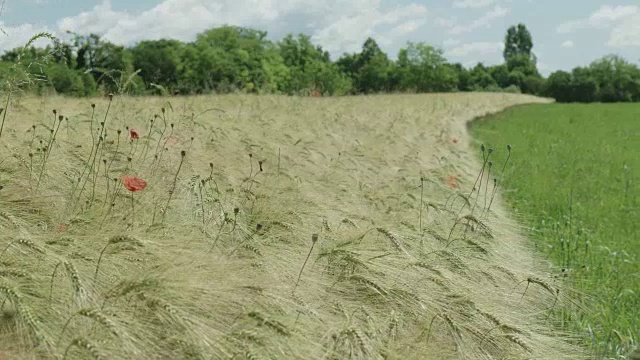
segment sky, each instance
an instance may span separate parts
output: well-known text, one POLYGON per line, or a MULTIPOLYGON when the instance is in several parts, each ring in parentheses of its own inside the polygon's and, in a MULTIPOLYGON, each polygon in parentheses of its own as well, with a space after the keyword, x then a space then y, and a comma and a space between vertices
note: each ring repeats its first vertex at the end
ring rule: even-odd
POLYGON ((267 31, 269 39, 278 40, 290 33, 304 33, 311 36, 314 43, 322 46, 335 59, 344 53, 358 52, 368 36, 374 38, 385 52, 395 59, 400 48, 410 42, 422 42, 442 48, 448 60, 472 66, 479 62, 489 65, 502 63, 503 40, 508 26, 524 23, 532 34, 539 70, 545 75, 556 70, 569 70, 577 66, 584 66, 605 55, 617 54, 634 63, 640 63, 640 1, 552 0, 324 0, 196 0, 0 0, 3 5, 0 15, 0 52, 24 45, 31 36, 41 31, 47 31, 62 38, 68 37, 66 30, 82 34, 96 33, 115 44, 132 45, 141 40, 167 38, 191 42, 199 32, 222 25, 245 26, 267 31))

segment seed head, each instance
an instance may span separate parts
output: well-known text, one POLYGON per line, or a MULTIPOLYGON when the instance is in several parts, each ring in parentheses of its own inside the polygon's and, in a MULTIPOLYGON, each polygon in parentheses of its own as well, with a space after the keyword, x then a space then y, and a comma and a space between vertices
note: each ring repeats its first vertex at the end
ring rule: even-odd
POLYGON ((164 115, 165 111, 165 108, 163 107, 162 106, 161 111, 164 115))
POLYGON ((33 153, 30 152, 28 155, 30 158, 33 157, 33 153))
POLYGON ((312 243, 315 244, 318 240, 318 234, 312 234, 312 243))
POLYGON ((120 135, 122 131, 119 129, 117 131, 118 136, 119 135, 120 135))
POLYGON ((132 161, 132 158, 131 157, 127 157, 127 161, 130 162, 132 161))
POLYGON ((57 114, 57 110, 55 109, 52 110, 52 111, 55 116, 57 114))
POLYGON ((211 162, 210 161, 209 166, 212 170, 213 168, 214 164, 211 162))
POLYGON ((59 121, 62 122, 64 118, 64 116, 63 115, 59 115, 58 118, 59 121))
POLYGON ((185 158, 184 157, 186 156, 186 152, 187 151, 183 150, 181 152, 181 157, 185 158))
POLYGON ((103 159, 103 162, 106 166, 107 163, 107 159, 103 159))
MULTIPOLYGON (((36 128, 36 125, 34 125, 36 124, 32 125, 32 127, 35 131, 36 128)), ((1 110, 0 112, 1 114, 1 110)))
POLYGON ((256 230, 259 231, 261 230, 263 226, 261 225, 263 224, 258 223, 256 226, 256 230))
POLYGON ((249 157, 252 158, 253 156, 253 154, 251 153, 249 153, 249 157))
POLYGON ((92 108, 95 108, 96 105, 93 103, 91 105, 92 108))
POLYGON ((237 215, 239 213, 240 209, 237 207, 235 207, 234 210, 234 215, 237 215))
POLYGON ((173 130, 174 127, 174 124, 172 123, 171 122, 170 126, 173 130))

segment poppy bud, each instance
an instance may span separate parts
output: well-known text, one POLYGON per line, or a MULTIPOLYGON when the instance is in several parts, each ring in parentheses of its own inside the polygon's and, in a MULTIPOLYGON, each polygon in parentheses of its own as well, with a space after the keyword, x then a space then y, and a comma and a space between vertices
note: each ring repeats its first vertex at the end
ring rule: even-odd
POLYGON ((181 153, 181 157, 185 157, 186 155, 186 151, 182 150, 181 153))
POLYGON ((315 244, 318 240, 318 234, 312 234, 312 243, 314 243, 315 244))
POLYGON ((114 95, 111 93, 109 93, 108 96, 110 101, 112 101, 114 95))
POLYGON ((234 213, 236 216, 239 212, 239 209, 240 208, 236 207, 234 209, 234 213))
POLYGON ((257 224, 256 226, 256 230, 259 231, 261 230, 263 226, 261 225, 263 224, 257 224))
POLYGON ((118 136, 119 135, 121 134, 121 130, 119 128, 117 131, 118 136))
POLYGON ((95 108, 96 105, 95 104, 91 104, 91 107, 94 108, 95 108))
POLYGON ((209 166, 212 170, 214 165, 211 161, 211 163, 209 163, 209 166))
POLYGON ((132 161, 132 158, 131 157, 127 157, 127 161, 130 162, 132 161))
POLYGON ((165 111, 165 108, 163 107, 162 106, 161 111, 164 115, 165 111))
POLYGON ((57 110, 55 109, 52 110, 52 111, 55 116, 57 114, 57 110))
POLYGON ((63 115, 59 115, 58 118, 58 119, 60 122, 63 121, 64 117, 63 115))
POLYGON ((485 150, 485 146, 483 143, 481 146, 481 150, 484 154, 485 150))
POLYGON ((508 144, 507 147, 508 152, 510 152, 512 148, 510 144, 508 144))
POLYGON ((489 148, 488 153, 490 154, 495 150, 493 148, 489 148))

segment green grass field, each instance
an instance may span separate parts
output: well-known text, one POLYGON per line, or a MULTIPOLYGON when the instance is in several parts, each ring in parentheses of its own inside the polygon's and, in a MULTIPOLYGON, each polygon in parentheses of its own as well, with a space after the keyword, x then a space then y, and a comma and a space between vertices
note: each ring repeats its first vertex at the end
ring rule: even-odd
POLYGON ((480 141, 496 150, 491 156, 496 174, 500 172, 507 156, 506 143, 513 146, 501 186, 506 201, 530 232, 530 236, 541 253, 550 260, 558 276, 567 280, 577 291, 575 309, 559 314, 568 328, 579 331, 598 357, 628 354, 637 344, 640 333, 640 267, 638 260, 640 253, 640 105, 626 104, 604 105, 600 104, 576 105, 545 104, 516 107, 494 116, 471 124, 472 134, 480 141))

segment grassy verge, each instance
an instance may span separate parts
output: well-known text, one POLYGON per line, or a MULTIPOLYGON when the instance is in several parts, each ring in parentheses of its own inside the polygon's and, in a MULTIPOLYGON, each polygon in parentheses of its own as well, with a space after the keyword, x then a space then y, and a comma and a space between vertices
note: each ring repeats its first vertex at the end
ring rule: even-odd
MULTIPOLYGON (((559 314, 568 328, 579 330, 598 358, 620 356, 633 351, 640 335, 639 315, 640 309, 640 266, 638 262, 640 233, 640 105, 629 104, 621 105, 566 105, 554 104, 525 106, 514 108, 486 120, 474 122, 471 133, 489 147, 501 148, 511 143, 513 150, 501 187, 508 203, 527 226, 538 249, 555 265, 558 276, 571 282, 579 292, 574 310, 559 314)), ((507 151, 497 151, 493 161, 502 167, 507 151)))

